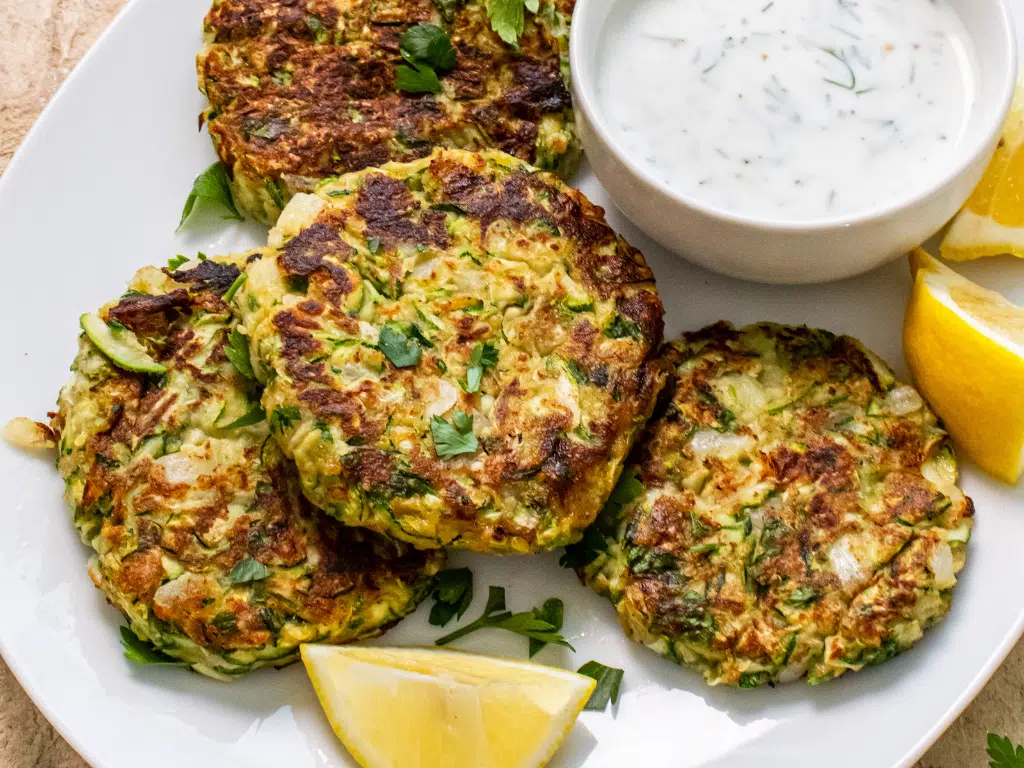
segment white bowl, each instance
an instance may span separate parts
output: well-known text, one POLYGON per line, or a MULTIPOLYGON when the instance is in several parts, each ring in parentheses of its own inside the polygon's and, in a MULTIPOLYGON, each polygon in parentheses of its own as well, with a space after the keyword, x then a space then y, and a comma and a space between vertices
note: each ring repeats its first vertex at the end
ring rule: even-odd
POLYGON ((1012 18, 1004 0, 950 0, 974 42, 978 64, 976 101, 957 154, 948 161, 948 167, 930 187, 913 189, 906 198, 871 212, 808 222, 781 222, 722 211, 674 190, 644 170, 613 138, 597 97, 600 42, 609 14, 616 2, 639 2, 643 0, 577 0, 572 25, 570 52, 574 102, 579 130, 588 160, 616 205, 640 228, 671 251, 708 269, 738 278, 781 284, 797 284, 839 279, 862 273, 906 252, 938 231, 958 210, 978 182, 996 146, 1017 82, 1016 38, 1012 18))

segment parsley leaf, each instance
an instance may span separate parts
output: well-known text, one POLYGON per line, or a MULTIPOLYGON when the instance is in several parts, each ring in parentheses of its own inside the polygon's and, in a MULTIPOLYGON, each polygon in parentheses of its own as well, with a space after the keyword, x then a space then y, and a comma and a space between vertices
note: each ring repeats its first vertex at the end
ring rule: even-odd
POLYGON ((606 538, 592 526, 585 530, 579 542, 566 546, 563 554, 559 560, 559 565, 564 568, 576 569, 582 568, 595 560, 601 552, 606 551, 608 546, 606 538))
POLYGON ((415 340, 410 339, 400 327, 391 325, 386 325, 380 329, 378 344, 380 351, 398 368, 415 366, 421 361, 422 350, 415 340))
MULTIPOLYGON (((556 632, 560 631, 563 625, 564 609, 563 602, 556 598, 550 598, 544 602, 540 608, 533 609, 532 613, 535 618, 551 625, 556 632)), ((535 637, 529 637, 528 653, 531 658, 548 643, 535 637)))
POLYGON ((381 241, 380 237, 376 236, 371 236, 367 238, 367 247, 370 253, 375 255, 379 250, 381 245, 381 241))
POLYGON ((625 338, 633 338, 639 340, 643 340, 643 330, 639 324, 620 315, 616 315, 613 321, 607 327, 604 332, 607 337, 616 339, 625 338))
POLYGON ((232 569, 229 574, 229 580, 232 585, 243 584, 263 580, 270 576, 273 572, 272 570, 252 557, 248 556, 238 562, 232 569))
POLYGON ((473 431, 473 417, 462 411, 455 411, 450 424, 439 416, 433 416, 430 423, 431 431, 436 452, 439 458, 447 460, 461 454, 475 454, 479 447, 478 441, 473 431))
POLYGON ((437 93, 441 91, 441 85, 436 73, 432 68, 426 65, 415 65, 411 66, 399 65, 395 69, 396 81, 396 89, 410 93, 437 93))
POLYGON ((262 407, 257 404, 247 413, 230 423, 220 428, 226 430, 236 429, 253 425, 261 422, 266 419, 266 414, 262 407))
POLYGON ((525 29, 525 0, 487 0, 487 10, 491 23, 491 27, 503 41, 510 45, 516 45, 519 37, 525 29))
POLYGON ((161 651, 157 650, 154 645, 141 639, 127 626, 120 626, 121 644, 124 651, 124 656, 130 661, 136 664, 145 665, 187 666, 185 662, 177 660, 161 651))
POLYGON ((249 274, 242 272, 235 280, 224 295, 223 299, 226 303, 231 301, 238 291, 247 280, 249 274))
POLYGON ((301 413, 297 407, 291 406, 277 406, 271 414, 269 420, 269 427, 272 432, 276 431, 281 432, 295 422, 301 420, 301 413))
POLYGON ((193 187, 186 201, 178 228, 180 230, 196 209, 197 203, 201 203, 201 207, 211 208, 221 207, 226 213, 220 217, 225 220, 239 220, 243 218, 235 206, 231 192, 227 172, 224 166, 218 161, 211 166, 194 180, 193 187))
POLYGON ((442 570, 437 576, 432 597, 435 601, 429 616, 429 623, 434 626, 445 627, 455 616, 460 620, 471 603, 473 596, 472 573, 468 568, 442 570))
POLYGON ((167 266, 169 271, 177 271, 180 267, 188 262, 189 258, 183 255, 179 254, 168 260, 167 266))
POLYGON ((467 370, 466 380, 463 386, 464 390, 469 393, 474 393, 479 391, 484 371, 497 365, 498 359, 498 352, 496 347, 489 342, 476 344, 471 353, 470 364, 467 370))
POLYGON ((481 629, 488 628, 502 629, 545 643, 555 644, 574 650, 553 624, 537 617, 537 609, 514 614, 506 610, 505 591, 502 587, 489 586, 487 603, 483 615, 475 621, 435 641, 435 645, 442 646, 481 629))
POLYGON ((449 35, 440 27, 431 23, 419 23, 402 34, 399 40, 401 56, 412 64, 425 64, 437 70, 443 71, 452 69, 456 63, 457 51, 452 47, 449 35))
POLYGON ((987 751, 988 756, 991 760, 988 768, 1024 768, 1024 747, 1017 745, 1016 750, 1008 737, 989 733, 987 737, 988 746, 987 751))
POLYGON ((246 378, 255 379, 255 375, 251 363, 248 337, 236 328, 231 331, 228 337, 228 343, 225 347, 225 354, 237 372, 246 378))
POLYGON ((604 711, 609 702, 616 704, 618 700, 620 687, 624 674, 623 670, 605 666, 595 661, 590 661, 579 668, 578 673, 592 678, 598 682, 584 708, 585 710, 604 711))

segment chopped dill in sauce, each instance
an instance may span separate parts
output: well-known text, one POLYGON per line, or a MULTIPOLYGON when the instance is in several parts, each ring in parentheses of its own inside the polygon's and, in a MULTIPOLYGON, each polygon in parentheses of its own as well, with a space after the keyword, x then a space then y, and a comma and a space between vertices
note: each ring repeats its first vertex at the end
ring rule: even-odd
POLYGON ((605 26, 598 96, 618 144, 666 185, 719 209, 783 220, 809 220, 864 212, 926 185, 957 146, 974 99, 975 57, 961 20, 945 0, 650 0, 619 3, 605 26))

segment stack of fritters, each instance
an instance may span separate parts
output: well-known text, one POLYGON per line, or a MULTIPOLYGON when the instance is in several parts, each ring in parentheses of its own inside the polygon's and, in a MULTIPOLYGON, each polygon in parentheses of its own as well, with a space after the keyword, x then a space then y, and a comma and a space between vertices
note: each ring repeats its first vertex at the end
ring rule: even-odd
POLYGON ((292 194, 311 191, 321 178, 396 161, 408 161, 428 155, 436 145, 475 150, 496 147, 544 169, 567 175, 576 165, 580 151, 566 82, 569 24, 574 0, 541 0, 537 13, 528 13, 516 47, 505 43, 492 31, 484 0, 373 0, 217 0, 206 18, 205 45, 198 58, 199 84, 211 104, 204 114, 218 154, 232 176, 235 201, 254 217, 271 225, 292 194), (396 90, 395 69, 402 62, 398 39, 409 26, 422 21, 445 29, 458 53, 456 67, 441 76, 441 93, 409 94, 396 90))

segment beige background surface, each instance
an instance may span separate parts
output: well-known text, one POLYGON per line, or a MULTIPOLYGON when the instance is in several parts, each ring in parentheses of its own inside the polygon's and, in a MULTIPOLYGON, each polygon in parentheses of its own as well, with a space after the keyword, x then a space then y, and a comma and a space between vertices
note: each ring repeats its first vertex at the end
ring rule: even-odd
MULTIPOLYGON (((24 135, 61 82, 123 4, 125 0, 0 0, 0 174, 24 135)), ((1024 741, 1024 643, 1020 644, 976 700, 922 760, 916 768, 985 768, 985 735, 989 730, 1007 734, 1017 741, 1024 741)), ((0 659, 0 766, 7 768, 81 768, 86 765, 32 704, 4 663, 0 659)), ((856 748, 849 741, 844 748, 856 748)))

